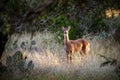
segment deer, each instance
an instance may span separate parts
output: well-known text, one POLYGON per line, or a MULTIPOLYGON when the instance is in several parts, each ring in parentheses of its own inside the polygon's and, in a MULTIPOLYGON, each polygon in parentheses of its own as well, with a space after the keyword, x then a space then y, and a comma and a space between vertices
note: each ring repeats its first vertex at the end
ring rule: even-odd
POLYGON ((88 40, 84 39, 79 39, 81 38, 74 40, 70 40, 69 37, 69 31, 71 27, 69 25, 68 28, 64 28, 62 25, 62 29, 64 33, 64 44, 67 57, 67 63, 71 63, 72 59, 72 55, 77 52, 79 52, 82 56, 83 57, 89 53, 90 47, 90 42, 89 44, 88 40))

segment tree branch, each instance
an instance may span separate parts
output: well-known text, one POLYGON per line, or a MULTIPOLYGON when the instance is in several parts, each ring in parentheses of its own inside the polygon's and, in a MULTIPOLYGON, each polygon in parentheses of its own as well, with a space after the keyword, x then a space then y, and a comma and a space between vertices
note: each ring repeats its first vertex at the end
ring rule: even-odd
POLYGON ((40 16, 41 13, 53 3, 53 0, 49 0, 47 3, 40 5, 39 6, 37 9, 32 9, 28 10, 21 20, 20 23, 23 22, 25 22, 27 19, 27 21, 31 21, 37 17, 40 16))

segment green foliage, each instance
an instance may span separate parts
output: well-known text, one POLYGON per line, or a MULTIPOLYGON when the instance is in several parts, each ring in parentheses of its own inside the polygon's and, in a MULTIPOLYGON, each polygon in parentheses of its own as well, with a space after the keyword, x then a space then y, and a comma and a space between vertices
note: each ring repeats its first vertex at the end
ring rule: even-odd
POLYGON ((35 45, 37 43, 34 41, 35 40, 31 41, 31 45, 35 45))
MULTIPOLYGON (((51 5, 42 12, 36 14, 37 11, 41 9, 37 9, 41 6, 38 5, 44 6, 41 4, 50 0, 26 0, 28 1, 23 0, 19 1, 20 0, 10 0, 5 3, 3 2, 5 1, 1 0, 0 3, 2 7, 1 9, 0 16, 0 21, 1 25, 0 32, 4 33, 5 34, 9 34, 17 32, 25 32, 23 31, 31 32, 33 35, 36 31, 40 31, 41 32, 45 30, 49 30, 55 34, 56 36, 56 38, 55 39, 59 41, 57 42, 63 42, 60 40, 63 40, 63 32, 61 29, 62 26, 67 27, 67 26, 71 26, 71 29, 69 35, 70 39, 75 39, 80 38, 84 35, 91 33, 96 34, 100 34, 100 37, 104 38, 108 38, 109 34, 112 34, 113 31, 120 26, 119 17, 119 16, 115 18, 114 17, 110 18, 107 18, 105 12, 105 10, 112 9, 110 8, 119 10, 119 4, 115 3, 117 2, 113 0, 107 1, 108 0, 102 1, 103 0, 98 1, 94 0, 76 0, 78 1, 72 0, 67 1, 65 0, 56 0, 52 2, 55 3, 51 5), (28 17, 31 16, 34 18, 35 16, 39 16, 33 20, 30 20, 26 19, 25 23, 23 20, 28 17), (28 14, 29 12, 29 15, 26 14, 28 14), (34 14, 36 15, 31 15, 34 14)), ((12 42, 12 39, 10 40, 6 46, 6 50, 10 51, 18 48, 17 41, 12 42)), ((30 45, 27 44, 25 40, 24 42, 22 42, 20 47, 24 50, 33 48, 31 47, 36 44, 35 41, 31 41, 30 40, 30 45)), ((31 39, 32 40, 33 36, 32 34, 31 39)), ((117 40, 119 40, 119 37, 117 37, 117 40)))
MULTIPOLYGON (((112 0, 108 1, 107 0, 103 1, 102 0, 98 1, 94 0, 76 0, 78 1, 72 0, 67 1, 65 0, 57 0, 53 1, 53 4, 48 7, 43 13, 42 11, 42 15, 39 16, 32 21, 26 20, 24 24, 22 21, 20 21, 27 17, 32 16, 34 17, 35 16, 31 14, 34 14, 40 6, 38 5, 44 6, 41 4, 50 0, 26 0, 28 1, 22 0, 21 1, 15 0, 10 0, 5 3, 3 2, 5 1, 1 0, 1 3, 0 3, 3 9, 0 14, 1 14, 0 18, 1 26, 0 31, 6 34, 13 33, 19 31, 19 29, 22 31, 26 31, 34 33, 36 31, 40 31, 49 30, 55 33, 57 32, 60 37, 62 37, 61 25, 62 26, 69 26, 69 24, 72 28, 70 32, 70 37, 71 39, 75 39, 82 36, 82 35, 90 33, 101 33, 102 31, 106 31, 104 32, 109 33, 111 28, 114 29, 115 29, 120 25, 116 25, 120 23, 118 22, 116 24, 116 20, 106 19, 105 10, 110 9, 118 9, 119 11, 119 3, 118 5, 117 1, 112 0), (30 11, 29 15, 27 16, 27 13, 30 11), (108 21, 110 21, 115 24, 112 24, 108 21), (21 24, 21 26, 18 25, 21 24)), ((37 15, 40 13, 36 14, 37 15)))
POLYGON ((30 72, 34 67, 33 61, 31 61, 33 60, 29 61, 27 69, 27 72, 28 70, 30 74, 30 72))
POLYGON ((115 40, 120 43, 120 28, 119 26, 116 30, 114 35, 113 35, 115 40))
POLYGON ((18 40, 13 41, 13 39, 9 39, 6 44, 5 46, 5 50, 8 51, 14 50, 18 48, 17 41, 18 40))
POLYGON ((25 50, 27 49, 28 41, 24 41, 21 43, 21 47, 24 51, 25 50))
POLYGON ((105 18, 104 18, 100 17, 102 18, 97 18, 97 20, 94 20, 94 22, 91 26, 89 30, 91 31, 89 32, 94 32, 95 33, 104 31, 108 32, 109 31, 109 27, 105 21, 105 18))
POLYGON ((26 65, 26 61, 27 60, 23 59, 23 56, 21 52, 19 51, 18 51, 12 56, 8 56, 7 59, 7 72, 16 72, 19 68, 19 71, 23 73, 25 76, 27 72, 28 73, 29 72, 30 73, 34 67, 34 65, 32 61, 29 61, 27 67, 26 65))
MULTIPOLYGON (((36 24, 36 25, 40 27, 41 25, 41 28, 44 24, 45 28, 48 26, 50 26, 48 28, 51 32, 55 33, 56 37, 57 37, 58 41, 61 41, 61 38, 63 38, 63 35, 62 26, 66 27, 71 26, 72 29, 70 30, 70 34, 69 34, 71 39, 75 39, 82 36, 83 35, 83 31, 79 28, 79 22, 73 18, 74 19, 71 19, 67 16, 69 15, 63 14, 58 14, 60 15, 55 16, 57 15, 53 16, 55 15, 50 16, 50 18, 46 19, 48 20, 43 23, 38 24, 40 25, 36 24), (75 35, 77 36, 74 36, 75 35)), ((44 19, 42 19, 38 21, 40 21, 40 22, 44 19)))
POLYGON ((31 39, 32 40, 24 40, 19 44, 18 45, 19 41, 18 43, 18 37, 21 37, 20 36, 20 35, 17 37, 15 38, 14 39, 12 35, 10 39, 9 38, 5 46, 5 50, 9 52, 9 51, 14 50, 21 48, 23 51, 27 50, 31 50, 31 47, 36 45, 36 41, 31 39))
POLYGON ((62 29, 62 26, 66 27, 71 26, 72 29, 70 30, 70 34, 69 34, 71 39, 75 39, 76 38, 81 37, 82 33, 79 27, 78 28, 79 23, 75 20, 71 20, 66 16, 68 15, 59 15, 58 17, 54 17, 49 20, 51 21, 53 26, 50 27, 50 30, 55 33, 59 33, 56 35, 59 36, 57 35, 63 36, 63 33, 61 27, 62 29), (75 35, 77 36, 74 36, 75 35))
POLYGON ((14 52, 16 53, 12 56, 14 60, 12 61, 18 63, 21 59, 22 61, 22 53, 20 51, 16 51, 18 52, 14 52))
POLYGON ((119 77, 120 79, 120 63, 118 66, 117 65, 115 71, 116 73, 119 77))
MULTIPOLYGON (((74 39, 79 38, 86 34, 93 33, 101 34, 105 33, 106 34, 100 37, 105 37, 107 33, 108 34, 111 34, 112 30, 114 30, 119 26, 115 24, 118 24, 117 20, 108 19, 106 16, 105 11, 106 10, 110 8, 104 6, 110 4, 101 4, 101 2, 99 1, 92 0, 78 1, 71 0, 69 1, 59 1, 55 3, 59 4, 51 8, 53 9, 51 11, 50 9, 48 13, 44 15, 39 17, 37 20, 39 22, 35 22, 35 26, 36 24, 38 28, 41 28, 41 32, 42 31, 46 29, 49 30, 53 32, 58 36, 58 34, 60 38, 63 38, 63 32, 61 30, 61 26, 66 26, 64 27, 70 26, 72 27, 70 31, 70 39, 74 39), (100 2, 100 4, 98 4, 99 2, 100 2), (111 22, 112 20, 112 24, 111 22), (113 27, 114 25, 114 29, 113 27)), ((57 37, 58 41, 60 41, 59 37, 58 39, 57 37)), ((111 4, 111 2, 109 3, 111 4)))
POLYGON ((29 80, 71 80, 71 78, 69 78, 69 77, 65 75, 60 74, 58 75, 54 75, 56 76, 51 75, 53 76, 49 75, 39 75, 35 76, 37 75, 33 76, 32 76, 25 78, 19 79, 22 80, 26 79, 29 80))
POLYGON ((18 48, 17 41, 16 39, 15 42, 13 44, 13 48, 16 49, 18 48))
POLYGON ((7 67, 5 66, 0 62, 0 75, 1 75, 5 72, 7 71, 7 67))
MULTIPOLYGON (((0 76, 4 78, 3 79, 8 79, 8 78, 12 79, 11 74, 12 75, 14 76, 16 75, 23 76, 25 78, 29 76, 31 73, 34 67, 34 62, 33 64, 32 60, 27 63, 25 58, 24 60, 23 57, 23 56, 21 51, 19 51, 15 52, 16 53, 12 56, 7 56, 6 59, 7 59, 6 62, 6 66, 4 66, 0 61, 0 76), (10 76, 11 77, 6 77, 6 76, 10 76), (10 73, 11 75, 9 75, 10 73)), ((0 78, 1 79, 3 78, 0 78)))

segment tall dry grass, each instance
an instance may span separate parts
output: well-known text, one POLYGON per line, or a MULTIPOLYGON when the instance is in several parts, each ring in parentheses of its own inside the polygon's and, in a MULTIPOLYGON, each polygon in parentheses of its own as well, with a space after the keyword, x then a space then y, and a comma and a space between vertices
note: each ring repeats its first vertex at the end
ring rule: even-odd
MULTIPOLYGON (((53 76, 62 75, 67 77, 72 80, 80 79, 81 80, 120 80, 114 72, 113 73, 114 67, 108 66, 100 68, 100 64, 105 60, 98 55, 101 54, 102 54, 106 56, 114 58, 118 60, 120 59, 120 53, 119 55, 120 49, 120 45, 115 43, 115 41, 107 39, 107 40, 94 36, 87 36, 82 37, 88 39, 91 45, 90 51, 89 53, 84 60, 81 59, 81 55, 77 53, 72 56, 73 58, 73 60, 71 64, 67 64, 66 56, 63 44, 59 44, 55 38, 55 35, 49 32, 45 32, 43 33, 36 33, 32 39, 31 41, 31 34, 28 33, 18 36, 18 34, 16 34, 12 35, 9 42, 6 47, 13 47, 12 44, 14 41, 18 40, 17 43, 18 47, 16 49, 8 50, 6 49, 2 57, 2 61, 5 65, 6 60, 6 56, 11 55, 12 55, 18 50, 22 51, 23 55, 26 56, 27 56, 27 61, 28 61, 32 60, 35 66, 33 72, 32 70, 32 75, 37 76, 41 76, 43 75, 49 77, 53 76), (23 41, 27 41, 29 43, 25 46, 27 47, 26 50, 22 50, 20 45, 23 41), (35 46, 34 44, 30 50, 29 48, 33 39, 36 43, 35 46)), ((63 40, 60 41, 63 42, 63 40)))

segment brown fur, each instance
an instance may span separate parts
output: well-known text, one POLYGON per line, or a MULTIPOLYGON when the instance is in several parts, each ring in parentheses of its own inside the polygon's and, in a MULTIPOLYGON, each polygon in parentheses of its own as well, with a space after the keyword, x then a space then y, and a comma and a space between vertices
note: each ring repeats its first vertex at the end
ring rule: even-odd
POLYGON ((71 40, 70 41, 68 35, 70 28, 71 27, 65 28, 63 26, 64 36, 64 42, 65 48, 67 55, 67 59, 68 63, 71 63, 72 57, 70 56, 76 52, 78 52, 83 56, 84 56, 88 53, 90 48, 90 44, 87 40, 83 39, 71 40))

